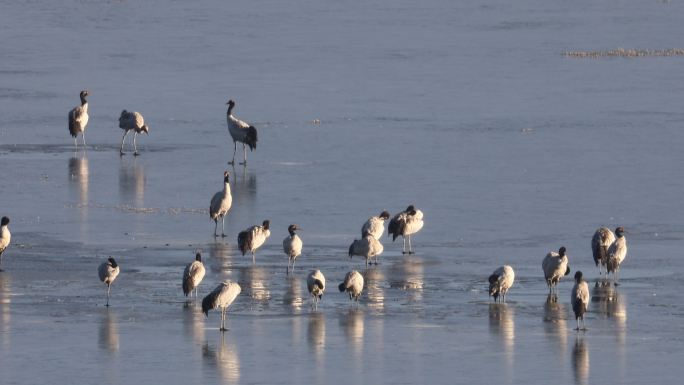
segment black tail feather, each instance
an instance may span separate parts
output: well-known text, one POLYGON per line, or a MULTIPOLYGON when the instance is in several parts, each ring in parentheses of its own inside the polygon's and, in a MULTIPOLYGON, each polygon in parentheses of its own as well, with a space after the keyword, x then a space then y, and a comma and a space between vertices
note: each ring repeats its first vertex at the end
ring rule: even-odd
POLYGON ((253 126, 249 126, 247 130, 247 133, 245 137, 245 143, 250 147, 250 151, 253 151, 257 146, 257 131, 255 127, 253 126))
POLYGON ((396 217, 391 220, 390 221, 388 225, 388 235, 392 233, 392 237, 393 241, 395 241, 397 237, 403 234, 404 230, 405 222, 398 220, 396 217))
POLYGON ((69 122, 68 126, 71 136, 75 138, 76 137, 78 133, 76 130, 76 122, 72 114, 69 114, 69 122))
POLYGON ((208 312, 212 307, 213 309, 211 298, 208 296, 204 298, 202 302, 202 312, 206 315, 204 316, 208 317, 208 312))
POLYGON ((251 249, 251 235, 252 235, 251 231, 243 231, 238 234, 238 244, 243 256, 244 256, 247 251, 251 249))
POLYGON ((182 287, 184 295, 187 297, 191 291, 190 287, 190 283, 191 279, 189 277, 183 280, 183 282, 182 287))

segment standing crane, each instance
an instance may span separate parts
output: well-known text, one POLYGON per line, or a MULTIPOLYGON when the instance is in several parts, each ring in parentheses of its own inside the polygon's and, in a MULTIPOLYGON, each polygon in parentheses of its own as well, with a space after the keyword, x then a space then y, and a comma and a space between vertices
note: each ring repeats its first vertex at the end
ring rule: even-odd
POLYGON ((501 297, 501 302, 505 303, 506 295, 508 291, 514 283, 515 276, 513 268, 507 264, 496 269, 489 277, 489 295, 493 297, 496 303, 500 295, 501 297))
POLYGON ((320 270, 312 270, 307 277, 307 288, 313 300, 313 305, 314 309, 317 309, 318 302, 322 299, 323 294, 325 290, 325 278, 320 270))
POLYGON ((249 251, 252 253, 253 263, 255 263, 255 252, 266 240, 270 235, 270 220, 264 220, 261 226, 257 225, 251 227, 243 231, 238 234, 238 245, 243 256, 249 251))
POLYGON ((124 155, 123 149, 124 145, 125 138, 130 130, 134 131, 134 137, 133 141, 134 149, 134 156, 140 155, 138 154, 136 140, 139 133, 143 132, 147 135, 149 135, 149 127, 145 124, 143 116, 138 112, 130 112, 123 110, 119 118, 119 127, 124 130, 120 148, 120 155, 124 155))
POLYGON ((565 247, 561 247, 558 252, 549 252, 542 261, 542 267, 546 282, 549 288, 549 294, 554 293, 557 289, 557 285, 562 277, 568 275, 570 272, 569 263, 565 247))
POLYGON ((627 255, 627 241, 624 235, 626 232, 623 227, 617 227, 615 231, 616 239, 610 246, 608 250, 608 259, 606 265, 607 274, 613 273, 614 286, 620 285, 618 282, 619 278, 619 270, 627 255))
POLYGON ((197 288, 203 279, 205 275, 205 268, 202 262, 201 252, 196 253, 195 261, 192 262, 186 265, 183 275, 182 286, 183 292, 186 297, 190 294, 191 296, 193 289, 195 292, 195 296, 197 299, 197 288))
POLYGON ((346 274, 343 282, 339 284, 338 288, 340 292, 347 292, 350 300, 356 301, 357 306, 359 299, 363 290, 364 284, 364 279, 362 275, 356 270, 352 270, 346 274))
POLYGON ((577 322, 577 326, 576 330, 586 330, 584 320, 584 316, 587 310, 590 299, 589 289, 587 282, 583 280, 583 275, 581 271, 577 271, 574 276, 575 280, 575 284, 572 289, 571 298, 571 302, 574 314, 577 322), (580 321, 582 326, 580 329, 580 321))
POLYGON ((228 129, 234 144, 234 152, 232 160, 229 164, 234 164, 237 146, 237 142, 241 142, 243 145, 243 160, 242 164, 246 165, 247 162, 246 157, 246 146, 250 146, 250 152, 257 148, 257 131, 255 127, 243 121, 236 118, 232 113, 236 103, 232 100, 228 101, 227 119, 228 129))
POLYGON ((392 235, 394 241, 398 236, 402 236, 403 240, 403 254, 410 254, 414 253, 411 246, 411 235, 416 233, 422 229, 424 223, 423 220, 423 215, 422 211, 418 210, 412 205, 409 205, 406 210, 399 213, 394 216, 389 223, 388 228, 388 236, 392 235), (406 242, 408 238, 408 253, 406 250, 406 242))
POLYGON ((9 217, 3 216, 0 221, 0 272, 2 272, 2 256, 5 251, 9 246, 11 239, 11 234, 8 226, 10 222, 9 217))
POLYGON ((290 268, 290 263, 292 266, 292 271, 294 271, 294 265, 297 257, 301 255, 302 249, 303 244, 301 238, 295 232, 302 229, 296 224, 291 224, 288 228, 289 235, 283 241, 283 248, 284 252, 288 257, 288 262, 287 271, 289 274, 290 268))
POLYGON ((227 309, 234 301, 241 291, 239 284, 226 280, 218 285, 212 292, 203 298, 202 305, 202 311, 207 318, 209 310, 220 308, 221 310, 221 322, 220 331, 225 331, 229 330, 225 326, 226 313, 227 309))
POLYGON ((110 256, 106 261, 99 265, 98 270, 99 279, 107 285, 107 299, 106 306, 109 307, 109 302, 111 285, 120 273, 120 269, 114 258, 110 256))
POLYGON ((377 216, 373 216, 368 219, 362 226, 362 231, 361 229, 362 236, 367 230, 376 240, 380 240, 380 239, 384 231, 384 222, 391 217, 389 211, 383 211, 377 216))
POLYGON ((84 150, 86 145, 84 133, 89 120, 88 109, 88 103, 85 96, 89 96, 89 92, 86 90, 80 91, 80 97, 81 105, 75 107, 68 112, 68 125, 69 131, 74 140, 75 147, 77 148, 77 136, 80 132, 82 136, 84 150))
POLYGON ((211 200, 209 212, 211 218, 215 223, 215 228, 214 237, 217 237, 217 223, 219 218, 221 218, 222 224, 222 232, 221 236, 225 238, 225 226, 224 219, 232 205, 232 201, 231 188, 229 182, 230 179, 228 171, 224 171, 224 189, 215 193, 211 200))
POLYGON ((349 247, 348 254, 351 259, 353 255, 361 256, 365 258, 366 266, 373 263, 371 259, 375 258, 375 263, 377 266, 379 255, 383 252, 384 248, 382 244, 367 231, 363 234, 363 238, 353 241, 349 247))

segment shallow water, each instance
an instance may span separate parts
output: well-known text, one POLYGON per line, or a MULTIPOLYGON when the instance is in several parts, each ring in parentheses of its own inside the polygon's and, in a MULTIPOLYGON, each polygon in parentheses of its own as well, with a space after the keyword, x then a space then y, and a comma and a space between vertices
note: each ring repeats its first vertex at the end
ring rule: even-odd
POLYGON ((678 202, 684 186, 676 165, 682 163, 682 57, 572 59, 563 52, 680 48, 682 2, 583 1, 564 4, 545 1, 459 3, 433 0, 421 2, 219 2, 3 2, 0 23, 3 39, 0 67, 0 214, 11 217, 12 247, 5 253, 0 278, 0 384, 59 383, 259 383, 326 382, 381 383, 464 382, 537 383, 552 378, 559 384, 673 382, 681 377, 682 308, 675 277, 684 264, 679 255, 684 236, 684 213, 678 202), (576 333, 569 303, 570 279, 561 282, 558 302, 548 301, 540 263, 546 252, 567 246, 572 271, 583 270, 592 287, 598 280, 588 247, 593 231, 600 226, 625 226, 630 248, 618 288, 593 287, 587 333, 576 333), (386 209, 394 213, 413 203, 425 213, 426 227, 412 239, 417 255, 402 256, 400 243, 386 238, 379 266, 365 268, 362 260, 345 254, 366 218, 386 209), (225 278, 238 281, 244 290, 228 313, 230 331, 221 335, 217 312, 205 319, 197 303, 182 297, 180 277, 196 249, 202 249, 207 270, 200 297, 225 278), (230 167, 231 148, 225 124, 225 102, 236 99, 235 114, 259 128, 258 149, 248 154, 249 166, 230 167), (139 157, 118 156, 121 133, 116 120, 122 109, 142 111, 152 130, 138 139, 139 157), (91 92, 87 151, 75 150, 66 127, 66 114, 85 87, 91 92), (227 238, 213 239, 207 204, 229 169, 234 203, 225 223, 227 238), (270 218, 273 235, 257 253, 255 266, 236 249, 237 232, 270 218), (505 305, 494 304, 487 298, 486 277, 504 262, 516 268, 516 282, 505 305), (281 242, 290 223, 301 225, 305 251, 288 277, 281 242), (112 254, 123 269, 112 289, 112 308, 104 308, 105 288, 96 277, 96 266, 112 254), (364 272, 367 286, 358 307, 335 288, 352 267, 364 272), (311 267, 323 270, 329 286, 317 312, 311 311, 304 278, 311 267))

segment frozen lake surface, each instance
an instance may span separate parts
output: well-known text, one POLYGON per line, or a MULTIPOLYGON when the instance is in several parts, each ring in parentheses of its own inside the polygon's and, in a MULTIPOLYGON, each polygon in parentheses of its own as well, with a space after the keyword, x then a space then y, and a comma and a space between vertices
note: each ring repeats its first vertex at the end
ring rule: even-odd
POLYGON ((0 278, 0 381, 3 385, 40 383, 163 384, 214 383, 558 383, 676 383, 682 376, 684 313, 678 283, 684 234, 682 151, 684 56, 569 58, 564 52, 628 49, 661 50, 682 47, 684 3, 676 0, 555 2, 542 0, 457 2, 443 0, 339 2, 219 1, 40 1, 3 3, 0 7, 0 214, 11 217, 12 246, 5 252, 0 278), (400 243, 384 237, 380 265, 366 269, 361 258, 348 259, 346 250, 368 217, 386 209, 395 214, 411 203, 425 212, 426 227, 412 239, 416 255, 402 256, 400 243), (586 332, 577 334, 569 302, 571 279, 561 281, 558 302, 549 302, 541 268, 543 255, 562 246, 567 247, 572 271, 583 270, 593 290, 586 332), (200 248, 208 271, 199 291, 202 297, 224 279, 236 280, 244 289, 228 313, 229 332, 219 333, 219 312, 205 319, 199 302, 187 302, 181 291, 182 270, 200 248), (629 250, 618 289, 595 287, 598 275, 591 258, 590 239, 597 226, 626 227, 629 250), (256 125, 260 142, 247 167, 226 165, 233 153, 225 121, 226 101, 236 99, 235 115, 256 125), (123 108, 143 112, 151 132, 137 141, 142 156, 118 155, 121 132, 116 121, 123 108), (226 219, 227 238, 214 240, 207 209, 212 194, 222 188, 222 171, 230 171, 234 205, 226 219), (76 105, 82 88, 91 92, 87 152, 74 150, 67 128, 67 111, 76 105), (273 235, 257 253, 255 266, 236 249, 237 232, 270 218, 273 235), (487 276, 502 263, 514 266, 517 278, 505 304, 493 304, 486 293, 487 276), (291 222, 301 225, 305 251, 289 277, 281 244, 291 222), (367 285, 358 308, 335 288, 350 269, 363 271, 367 285), (304 278, 311 267, 323 270, 329 286, 317 312, 311 311, 304 278), (112 287, 112 307, 104 308, 105 287, 97 278, 96 267, 111 254, 123 271, 112 287))

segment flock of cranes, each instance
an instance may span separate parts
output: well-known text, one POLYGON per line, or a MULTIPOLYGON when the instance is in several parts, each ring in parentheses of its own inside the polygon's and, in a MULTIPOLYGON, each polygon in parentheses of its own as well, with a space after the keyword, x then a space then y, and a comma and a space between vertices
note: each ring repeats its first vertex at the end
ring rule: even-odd
MULTIPOLYGON (((627 254, 627 246, 624 227, 616 227, 615 234, 609 229, 601 226, 595 233, 592 238, 591 244, 594 260, 599 269, 599 275, 602 275, 604 270, 607 278, 609 273, 613 273, 613 285, 619 285, 618 278, 619 269, 627 254)), ((557 296, 557 285, 562 278, 570 274, 569 261, 566 248, 562 247, 556 252, 549 252, 542 261, 542 269, 550 294, 557 296)), ((574 276, 575 283, 571 292, 571 303, 577 322, 577 330, 586 330, 584 318, 590 299, 588 284, 584 279, 582 271, 577 271, 574 276)), ((506 294, 513 284, 515 279, 515 274, 513 268, 507 264, 496 269, 489 277, 489 295, 493 297, 495 301, 505 302, 506 294)))
MULTIPOLYGON (((390 219, 390 213, 386 211, 371 217, 361 227, 361 239, 355 239, 349 247, 348 254, 351 259, 355 255, 365 258, 366 266, 373 263, 378 264, 378 259, 384 248, 380 241, 385 229, 385 221, 389 220, 387 232, 394 242, 400 235, 403 239, 402 253, 414 254, 410 237, 421 230, 424 224, 422 212, 411 205, 390 219)), ((627 254, 627 246, 624 227, 617 227, 614 233, 606 227, 601 227, 593 235, 591 245, 594 261, 599 270, 599 275, 612 273, 614 285, 618 285, 618 271, 627 254)), ((236 282, 224 281, 202 299, 202 311, 207 315, 211 309, 221 309, 221 332, 226 330, 225 323, 227 310, 242 290, 236 282)), ((247 162, 246 148, 255 149, 257 142, 257 131, 255 127, 235 117, 232 113, 236 103, 229 99, 227 113, 228 130, 234 143, 233 160, 228 164, 234 164, 238 141, 243 144, 243 165, 247 162)), ((556 252, 549 252, 542 261, 542 269, 550 294, 557 294, 557 285, 562 278, 570 274, 569 261, 566 248, 562 247, 556 252)), ((225 237, 225 218, 232 206, 232 199, 229 174, 226 170, 223 175, 223 189, 215 193, 210 200, 209 215, 215 223, 214 236, 218 237, 217 230, 219 218, 222 223, 221 237, 225 237)), ((268 219, 241 232, 237 236, 238 245, 242 255, 251 252, 252 262, 256 263, 256 250, 264 244, 270 236, 270 222, 268 219)), ((571 303, 577 322, 577 330, 585 329, 584 316, 590 299, 588 287, 581 271, 577 271, 571 294, 571 303)), ((489 277, 489 294, 496 301, 505 302, 506 296, 515 281, 515 272, 511 266, 505 265, 496 269, 489 277)), ((68 112, 68 129, 74 140, 74 145, 78 147, 77 136, 80 132, 85 147, 85 132, 89 119, 88 112, 87 89, 80 92, 81 104, 68 112)), ((124 155, 124 141, 129 131, 134 131, 133 147, 134 155, 138 155, 136 140, 138 133, 150 133, 141 113, 122 110, 119 120, 119 127, 124 130, 119 154, 124 155)), ((206 273, 200 252, 196 252, 195 260, 187 265, 183 273, 182 288, 185 296, 198 296, 198 287, 206 273)), ((287 272, 293 271, 296 259, 302 254, 303 242, 296 232, 302 229, 296 224, 291 224, 288 228, 289 235, 283 240, 283 251, 288 258, 287 272)), ((356 270, 348 272, 338 287, 340 292, 346 292, 357 305, 364 288, 364 276, 356 270)), ((312 270, 307 277, 307 288, 312 298, 312 306, 315 310, 325 291, 325 278, 321 270, 312 270)), ((110 257, 98 267, 99 278, 107 287, 107 308, 109 304, 111 286, 121 271, 114 258, 110 257)), ((10 243, 9 217, 4 216, 0 223, 0 273, 2 265, 2 256, 10 243)))
MULTIPOLYGON (((384 249, 380 239, 384 232, 384 221, 390 218, 389 212, 383 211, 380 215, 369 218, 362 226, 362 238, 353 241, 349 248, 349 256, 357 255, 365 258, 367 267, 374 260, 378 265, 378 258, 384 249)), ((224 281, 202 300, 202 309, 206 315, 210 309, 221 309, 221 330, 225 331, 225 313, 242 289, 236 282, 224 281)), ((405 210, 394 216, 390 222, 392 232, 388 232, 395 240, 399 235, 407 239, 423 227, 423 213, 412 205, 405 210)), ((270 238, 270 220, 264 220, 261 225, 254 225, 240 232, 237 238, 238 246, 243 256, 249 251, 252 255, 252 263, 256 263, 255 251, 270 238)), ((216 232, 218 218, 224 219, 230 209, 230 174, 226 171, 224 175, 224 189, 213 196, 210 203, 210 218, 215 221, 214 237, 218 236, 216 232)), ((302 229, 296 224, 290 224, 288 228, 288 236, 283 239, 283 251, 287 258, 287 272, 293 271, 296 259, 302 252, 303 242, 296 232, 302 229)), ((205 270, 201 263, 201 254, 197 253, 195 261, 187 265, 183 277, 183 290, 186 296, 197 286, 204 276, 205 270)), ((364 287, 364 278, 358 271, 352 270, 346 274, 343 282, 338 285, 339 291, 348 293, 350 300, 356 301, 357 306, 364 287)), ((307 277, 307 288, 312 298, 312 308, 317 309, 318 302, 322 299, 325 289, 325 277, 321 271, 316 269, 311 271, 307 277)), ((408 252, 414 253, 410 247, 408 252)))

